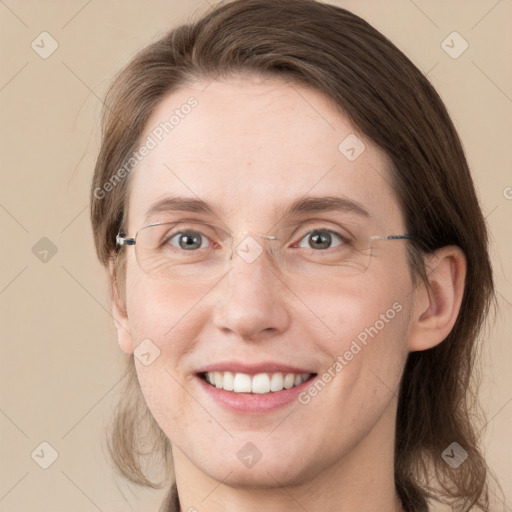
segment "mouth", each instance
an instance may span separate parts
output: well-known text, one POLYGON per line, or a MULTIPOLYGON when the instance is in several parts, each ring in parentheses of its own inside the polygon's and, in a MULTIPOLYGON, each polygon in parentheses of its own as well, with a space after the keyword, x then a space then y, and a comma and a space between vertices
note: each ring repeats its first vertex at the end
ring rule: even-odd
POLYGON ((245 373, 236 373, 228 371, 214 371, 210 372, 202 372, 197 374, 200 378, 211 386, 215 388, 236 394, 266 395, 294 388, 315 377, 317 373, 295 373, 269 372, 259 373, 252 375, 245 373))

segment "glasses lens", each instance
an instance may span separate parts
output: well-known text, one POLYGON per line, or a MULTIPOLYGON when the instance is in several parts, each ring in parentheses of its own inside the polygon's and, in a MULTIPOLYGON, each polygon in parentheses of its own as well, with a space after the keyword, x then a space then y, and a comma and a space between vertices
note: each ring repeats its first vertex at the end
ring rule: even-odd
POLYGON ((297 227, 284 227, 278 233, 278 238, 285 242, 277 247, 275 258, 280 269, 287 274, 321 279, 326 278, 342 278, 360 274, 366 271, 370 263, 372 251, 372 242, 366 227, 349 223, 343 225, 335 225, 319 222, 305 223, 297 227))
POLYGON ((269 256, 268 263, 275 266, 281 271, 292 276, 308 276, 312 278, 333 278, 357 275, 366 271, 370 263, 372 251, 372 244, 368 231, 352 224, 342 227, 320 222, 284 227, 277 231, 273 237, 255 234, 240 234, 236 237, 231 237, 224 231, 206 224, 194 222, 195 223, 170 223, 150 225, 138 231, 135 248, 137 259, 142 270, 153 276, 177 280, 209 280, 220 276, 229 270, 231 261, 235 258, 242 258, 247 265, 269 256))
POLYGON ((174 279, 208 278, 218 271, 223 259, 223 254, 227 251, 221 250, 228 235, 206 224, 195 222, 190 223, 168 223, 156 224, 144 227, 138 232, 135 246, 137 259, 142 270, 153 276, 174 279))

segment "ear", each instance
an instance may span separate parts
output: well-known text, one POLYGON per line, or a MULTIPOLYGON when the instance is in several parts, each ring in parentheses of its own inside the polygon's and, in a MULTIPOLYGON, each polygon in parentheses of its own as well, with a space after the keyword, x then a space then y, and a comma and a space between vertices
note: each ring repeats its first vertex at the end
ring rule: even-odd
POLYGON ((118 336, 118 341, 121 348, 126 354, 132 354, 135 348, 130 333, 128 318, 126 307, 125 291, 121 295, 119 288, 113 258, 109 262, 109 275, 111 283, 111 287, 112 293, 111 297, 113 317, 118 336))
POLYGON ((448 336, 456 321, 462 301, 464 290, 467 264, 465 255, 458 246, 446 246, 431 253, 427 259, 427 276, 430 284, 430 288, 423 283, 416 289, 413 310, 413 315, 411 319, 409 342, 408 346, 410 351, 417 351, 426 350, 439 344, 448 336))

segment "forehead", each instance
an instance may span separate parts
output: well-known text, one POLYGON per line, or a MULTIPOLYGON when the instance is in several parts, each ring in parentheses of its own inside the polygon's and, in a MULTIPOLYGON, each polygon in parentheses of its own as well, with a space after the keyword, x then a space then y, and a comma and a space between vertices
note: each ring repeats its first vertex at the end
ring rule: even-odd
POLYGON ((189 197, 212 203, 233 228, 268 228, 288 204, 303 196, 341 196, 365 206, 376 226, 384 220, 395 228, 402 227, 402 218, 390 184, 387 156, 353 126, 332 100, 316 90, 274 79, 232 77, 228 80, 196 83, 169 94, 159 104, 148 121, 140 142, 150 148, 132 171, 129 202, 129 230, 141 228, 148 209, 154 202, 169 196, 189 197))

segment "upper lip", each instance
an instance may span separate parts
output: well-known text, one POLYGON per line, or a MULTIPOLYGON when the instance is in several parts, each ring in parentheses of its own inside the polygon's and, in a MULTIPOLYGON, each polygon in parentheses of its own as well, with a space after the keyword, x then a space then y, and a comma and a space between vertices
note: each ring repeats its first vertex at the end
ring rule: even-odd
POLYGON ((309 369, 291 366, 275 362, 263 362, 255 364, 245 363, 233 361, 226 361, 212 364, 203 367, 198 370, 197 373, 202 373, 218 371, 219 372, 228 371, 234 373, 242 373, 252 375, 260 373, 275 373, 279 372, 286 373, 303 374, 307 373, 309 374, 314 373, 309 369))

